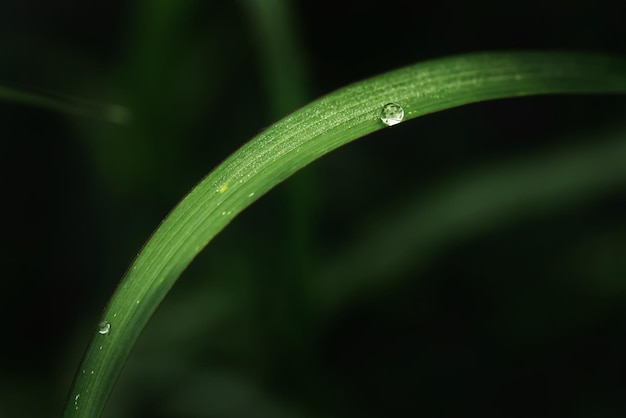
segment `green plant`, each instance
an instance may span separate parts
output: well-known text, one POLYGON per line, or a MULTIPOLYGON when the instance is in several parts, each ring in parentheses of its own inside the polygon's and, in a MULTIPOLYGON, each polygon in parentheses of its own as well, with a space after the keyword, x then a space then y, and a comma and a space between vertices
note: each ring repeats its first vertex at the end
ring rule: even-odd
POLYGON ((133 345, 156 308, 180 275, 193 259, 234 217, 276 185, 312 161, 350 141, 385 127, 381 120, 382 107, 393 102, 402 106, 406 120, 437 111, 478 101, 535 94, 578 93, 626 93, 626 60, 602 55, 549 52, 503 52, 467 55, 431 61, 385 74, 350 86, 315 101, 268 128, 221 164, 190 192, 160 225, 131 266, 105 309, 76 377, 65 412, 65 417, 98 416, 133 345))
MULTIPOLYGON (((305 165, 351 140, 385 128, 380 118, 383 106, 393 101, 403 106, 405 121, 432 112, 483 100, 542 94, 600 94, 625 93, 625 59, 601 54, 514 51, 465 55, 426 62, 358 83, 314 101, 263 131, 208 175, 166 219, 127 273, 93 332, 92 340, 66 403, 66 416, 96 416, 102 411, 124 362, 155 309, 188 264, 238 213, 305 165)), ((625 177, 623 127, 568 138, 565 145, 476 168, 461 168, 423 193, 407 192, 400 210, 384 211, 360 231, 344 253, 328 257, 315 265, 309 246, 316 195, 325 193, 329 184, 311 187, 311 170, 287 182, 290 232, 279 261, 285 271, 269 268, 271 275, 294 276, 288 308, 276 312, 302 316, 288 321, 286 348, 275 356, 289 368, 294 361, 283 354, 305 357, 308 340, 293 342, 321 322, 367 291, 379 292, 407 271, 425 268, 440 253, 469 237, 473 237, 554 206, 568 209, 571 202, 585 202, 622 186, 625 177)), ((169 94, 168 79, 184 85, 185 81, 169 62, 185 62, 177 46, 166 41, 181 33, 192 2, 148 2, 126 67, 119 70, 118 77, 134 88, 135 97, 119 100, 138 114, 139 122, 111 132, 103 125, 89 132, 96 164, 118 194, 131 193, 142 188, 126 186, 143 178, 155 178, 159 188, 166 188, 169 170, 161 170, 159 162, 174 160, 180 156, 169 151, 157 138, 189 136, 182 121, 190 113, 207 112, 205 106, 184 106, 183 113, 163 103, 176 103, 176 94, 169 94), (127 145, 140 151, 125 154, 127 145), (158 34, 156 41, 149 40, 149 34, 158 34), (158 151, 168 156, 159 160, 158 151), (172 115, 163 117, 163 108, 172 115)), ((290 21, 279 2, 245 1, 259 44, 262 75, 271 99, 267 112, 274 120, 306 101, 305 67, 280 66, 299 53, 284 23, 290 21)), ((86 104, 80 101, 0 86, 0 99, 116 122, 129 120, 125 108, 86 104)), ((212 290, 182 304, 205 304, 219 312, 236 311, 250 301, 243 297, 239 301, 212 290)), ((606 270, 609 244, 620 236, 601 236, 584 250, 606 270)), ((422 187, 423 179, 381 176, 383 182, 368 192, 368 199, 375 202, 380 194, 388 205, 389 178, 422 187)), ((519 316, 528 315, 551 333, 562 325, 548 327, 539 296, 519 316)), ((218 105, 210 109, 220 124, 239 125, 239 109, 225 111, 218 105)), ((596 287, 610 294, 601 303, 607 308, 619 301, 619 284, 602 283, 593 276, 596 287)), ((516 268, 501 269, 513 284, 522 282, 518 294, 542 289, 525 278, 515 281, 516 268)), ((236 239, 252 241, 250 247, 270 245, 270 237, 244 230, 236 239)), ((235 275, 228 269, 241 263, 236 250, 223 259, 225 281, 235 275)), ((598 314, 586 305, 571 315, 577 326, 598 314)), ((219 386, 230 381, 227 377, 214 383, 214 397, 237 392, 237 381, 220 393, 219 386)), ((408 127, 404 123, 383 134, 384 139, 402 137, 408 127)), ((304 367, 297 371, 305 381, 315 375, 304 367)), ((182 322, 202 314, 197 311, 192 315, 184 312, 177 317, 182 322)), ((259 270, 260 256, 242 269, 259 270)), ((233 286, 238 294, 254 291, 233 286)), ((221 79, 218 74, 202 75, 209 79, 221 79)), ((497 264, 497 256, 489 254, 490 263, 497 264)), ((554 305, 575 303, 565 298, 554 305)), ((500 333, 510 337, 505 323, 500 333)), ((416 138, 414 142, 426 145, 426 139, 416 138)), ((211 270, 211 280, 221 275, 211 270)), ((230 131, 224 139, 238 136, 230 131)), ((330 183, 346 181, 335 177, 330 183)), ((537 125, 537 137, 544 131, 537 125)), ((266 303, 285 298, 280 295, 266 303)))
POLYGON ((6 85, 0 85, 0 100, 2 100, 51 110, 76 116, 96 119, 118 124, 122 124, 127 123, 130 117, 129 111, 122 106, 114 105, 106 105, 72 97, 67 97, 60 95, 47 92, 37 91, 32 91, 24 87, 18 87, 6 85))

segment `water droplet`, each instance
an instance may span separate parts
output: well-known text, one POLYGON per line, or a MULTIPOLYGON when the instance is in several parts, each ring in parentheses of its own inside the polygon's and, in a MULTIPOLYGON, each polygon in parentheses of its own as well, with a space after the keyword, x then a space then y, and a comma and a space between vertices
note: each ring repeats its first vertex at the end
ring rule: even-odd
POLYGON ((224 211, 220 214, 223 216, 227 216, 232 214, 232 211, 224 211))
POLYGON ((100 321, 98 332, 103 335, 105 335, 109 333, 111 328, 111 324, 107 321, 102 321, 101 323, 100 321))
POLYGON ((228 184, 224 183, 226 184, 223 184, 216 190, 220 193, 224 193, 228 188, 228 184))
POLYGON ((254 196, 256 194, 254 192, 250 192, 252 193, 248 194, 248 198, 249 196, 250 198, 254 196))
POLYGON ((395 125, 399 123, 403 120, 404 116, 404 112, 403 108, 399 105, 395 103, 389 103, 384 105, 381 112, 380 118, 383 123, 389 126, 395 125))

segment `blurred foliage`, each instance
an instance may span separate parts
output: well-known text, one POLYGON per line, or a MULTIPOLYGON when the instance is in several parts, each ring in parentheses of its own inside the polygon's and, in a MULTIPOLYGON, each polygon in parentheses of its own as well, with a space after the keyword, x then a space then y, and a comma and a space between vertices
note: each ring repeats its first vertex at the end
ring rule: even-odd
MULTIPOLYGON (((626 148, 625 99, 618 97, 543 97, 485 103, 430 116, 379 133, 337 151, 303 171, 246 211, 197 259, 155 315, 130 360, 105 414, 110 417, 219 417, 410 416, 623 416, 626 412, 626 337, 626 148)), ((0 80, 128 106, 134 117, 126 126, 62 116, 43 110, 0 102, 0 165, 4 182, 1 296, 4 322, 0 366, 0 418, 50 416, 60 413, 70 382, 93 323, 133 255, 170 208, 211 168, 267 124, 309 99, 364 77, 431 57, 478 50, 506 48, 564 48, 626 53, 623 14, 600 2, 530 1, 518 4, 444 2, 360 2, 245 0, 229 2, 148 0, 83 3, 75 1, 5 0, 0 6, 0 80)))

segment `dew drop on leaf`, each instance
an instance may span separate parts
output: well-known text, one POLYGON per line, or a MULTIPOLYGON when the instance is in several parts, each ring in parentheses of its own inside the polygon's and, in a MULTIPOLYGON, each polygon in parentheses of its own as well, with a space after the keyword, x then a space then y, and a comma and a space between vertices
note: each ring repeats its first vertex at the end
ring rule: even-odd
POLYGON ((111 328, 111 324, 107 321, 103 321, 99 323, 99 328, 98 330, 99 334, 105 335, 109 333, 111 328))
POLYGON ((381 112, 380 118, 383 123, 389 126, 395 125, 399 123, 403 120, 404 116, 404 112, 403 108, 399 105, 395 103, 389 103, 384 105, 381 112))

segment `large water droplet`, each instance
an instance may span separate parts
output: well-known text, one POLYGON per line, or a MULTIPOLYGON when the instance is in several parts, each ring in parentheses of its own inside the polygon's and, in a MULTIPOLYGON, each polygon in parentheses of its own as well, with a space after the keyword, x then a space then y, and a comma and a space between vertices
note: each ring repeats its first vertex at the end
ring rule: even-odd
POLYGON ((111 324, 107 321, 102 321, 101 323, 100 321, 98 332, 103 335, 105 335, 109 333, 111 328, 111 324))
POLYGON ((381 112, 380 118, 383 123, 389 126, 395 125, 399 123, 403 120, 404 115, 404 111, 402 107, 395 103, 389 103, 384 105, 381 112))

